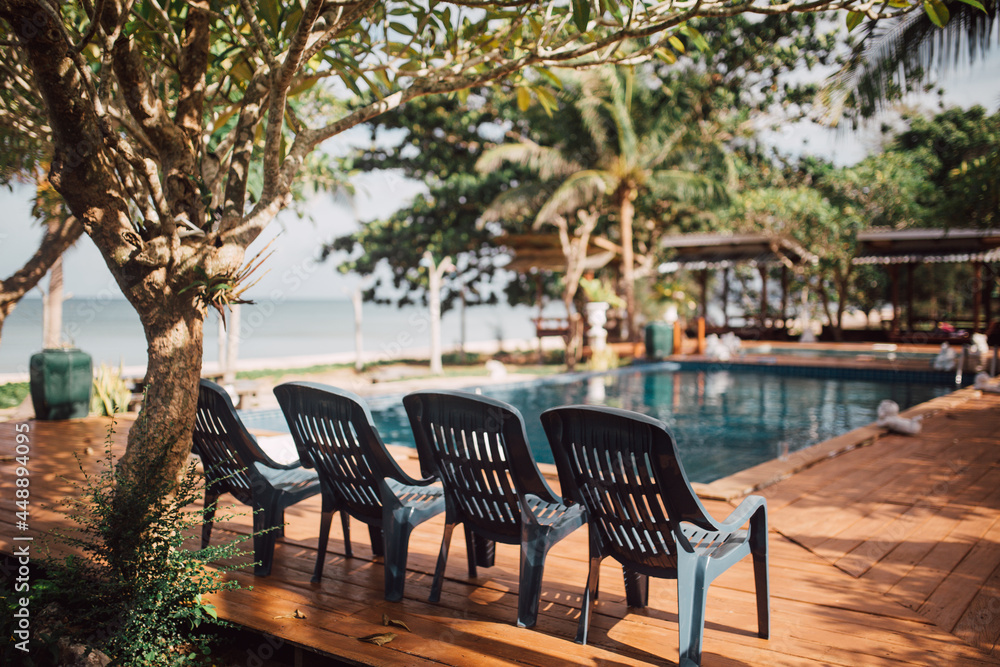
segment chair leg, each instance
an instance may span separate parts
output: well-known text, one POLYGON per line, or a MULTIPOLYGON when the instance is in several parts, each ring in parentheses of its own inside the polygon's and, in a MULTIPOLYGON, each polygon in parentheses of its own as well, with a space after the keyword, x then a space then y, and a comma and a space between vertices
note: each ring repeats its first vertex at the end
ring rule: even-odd
POLYGON ((751 537, 750 542, 754 571, 758 624, 758 636, 765 639, 769 639, 770 623, 769 596, 768 542, 766 511, 762 508, 755 513, 750 522, 751 537))
POLYGON ((219 494, 211 494, 206 491, 204 500, 205 506, 203 517, 204 522, 202 530, 201 549, 205 548, 209 545, 219 494))
POLYGON ((350 518, 346 511, 340 510, 341 518, 343 538, 344 542, 345 556, 352 559, 353 555, 350 536, 350 518))
POLYGON ((575 642, 586 645, 589 628, 590 615, 593 607, 597 600, 599 587, 600 567, 603 557, 591 555, 590 561, 589 571, 586 590, 585 590, 581 607, 581 615, 575 642))
POLYGON ((253 524, 254 559, 257 563, 253 571, 256 576, 269 576, 272 568, 274 552, 277 535, 277 525, 275 521, 276 517, 279 513, 275 507, 267 507, 262 509, 254 507, 253 524))
POLYGON ((413 510, 409 508, 400 508, 394 512, 387 509, 384 513, 383 527, 385 547, 384 569, 385 573, 384 590, 384 596, 387 601, 396 602, 403 598, 405 586, 409 538, 414 526, 409 520, 413 510))
POLYGON ((476 579, 478 575, 477 569, 477 565, 481 564, 479 561, 479 556, 477 552, 478 544, 477 545, 478 536, 470 529, 468 525, 464 525, 465 540, 468 565, 468 579, 476 579))
POLYGON ((311 581, 315 584, 321 580, 325 562, 330 531, 334 510, 324 510, 321 515, 321 519, 316 561, 311 581))
POLYGON ((474 533, 474 540, 475 562, 480 567, 493 567, 495 564, 495 542, 474 533))
POLYGON ((626 595, 627 606, 634 608, 645 608, 648 604, 648 597, 649 579, 647 575, 641 574, 627 569, 623 567, 623 572, 626 595))
POLYGON ((708 583, 706 573, 707 559, 679 552, 677 569, 679 636, 679 650, 680 664, 690 661, 697 665, 701 665, 701 659, 708 583))
POLYGON ((536 623, 542 589, 543 572, 547 553, 551 546, 543 535, 536 535, 529 539, 522 539, 520 558, 520 567, 518 597, 518 611, 517 626, 532 628, 536 623))
POLYGON ((436 567, 430 595, 428 599, 431 602, 439 602, 440 598, 445 566, 447 560, 452 534, 456 525, 455 523, 446 523, 441 547, 436 567))
POLYGON ((378 557, 385 557, 385 546, 382 528, 374 525, 369 525, 368 528, 373 556, 378 557))

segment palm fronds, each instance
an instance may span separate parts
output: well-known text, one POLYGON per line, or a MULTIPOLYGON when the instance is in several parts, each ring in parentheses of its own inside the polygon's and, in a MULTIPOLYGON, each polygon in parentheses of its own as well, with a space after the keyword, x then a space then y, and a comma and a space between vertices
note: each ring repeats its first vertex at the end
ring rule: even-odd
POLYGON ((1000 44, 1000 31, 996 30, 1000 0, 984 0, 982 10, 958 0, 945 3, 951 19, 942 27, 937 26, 925 11, 918 10, 895 19, 886 19, 869 23, 844 66, 830 78, 819 94, 817 102, 821 111, 821 122, 836 126, 851 105, 863 117, 869 117, 883 110, 898 96, 912 86, 928 83, 932 72, 942 72, 964 63, 974 63, 1000 44))

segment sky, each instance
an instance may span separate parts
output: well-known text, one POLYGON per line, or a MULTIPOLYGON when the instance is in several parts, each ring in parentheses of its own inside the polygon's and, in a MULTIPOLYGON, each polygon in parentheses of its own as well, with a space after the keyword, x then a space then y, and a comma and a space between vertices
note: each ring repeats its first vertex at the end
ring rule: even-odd
MULTIPOLYGON (((336 202, 331 195, 317 195, 307 205, 307 219, 288 211, 281 213, 249 249, 246 256, 249 260, 274 237, 280 235, 281 239, 270 247, 274 252, 263 267, 267 272, 247 294, 249 298, 261 297, 279 289, 287 299, 343 299, 360 283, 358 277, 340 275, 333 260, 318 264, 317 257, 322 244, 357 229, 361 222, 386 216, 401 207, 423 188, 422 184, 402 178, 399 174, 382 172, 362 175, 355 180, 356 194, 350 203, 336 202)), ((878 123, 873 123, 871 128, 857 132, 847 129, 829 130, 810 123, 786 124, 778 131, 763 132, 763 139, 786 154, 813 154, 825 157, 841 165, 852 164, 879 149, 878 123)), ((43 232, 30 215, 32 188, 15 185, 13 192, 0 188, 0 274, 5 278, 26 262, 36 249, 43 232)), ((66 289, 70 296, 116 298, 121 295, 99 253, 89 237, 85 236, 63 256, 66 289)), ((945 79, 947 104, 967 107, 979 103, 994 113, 1000 103, 1000 52, 995 51, 990 58, 950 74, 945 79)), ((341 154, 352 145, 365 145, 371 135, 357 128, 328 142, 324 149, 333 154, 341 154)), ((937 98, 911 98, 910 103, 933 113, 936 109, 937 98)), ((41 295, 36 289, 29 297, 41 295)))

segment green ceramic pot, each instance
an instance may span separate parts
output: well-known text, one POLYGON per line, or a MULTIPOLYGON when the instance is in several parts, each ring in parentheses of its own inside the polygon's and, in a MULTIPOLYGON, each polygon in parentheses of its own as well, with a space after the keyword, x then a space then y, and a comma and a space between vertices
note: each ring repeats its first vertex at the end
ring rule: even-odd
POLYGON ((80 418, 88 416, 93 382, 92 360, 90 355, 78 349, 47 349, 33 355, 30 360, 29 370, 30 390, 36 418, 42 420, 54 420, 80 418))

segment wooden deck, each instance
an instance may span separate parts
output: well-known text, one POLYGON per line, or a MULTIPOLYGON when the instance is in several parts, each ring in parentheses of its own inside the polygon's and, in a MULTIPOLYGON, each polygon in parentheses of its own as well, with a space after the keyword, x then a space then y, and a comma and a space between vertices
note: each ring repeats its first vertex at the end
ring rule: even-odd
MULTIPOLYGON (((757 638, 752 569, 749 558, 719 578, 710 589, 704 647, 706 665, 1000 665, 996 649, 1000 619, 1000 397, 967 389, 954 395, 942 409, 928 417, 920 437, 882 436, 869 446, 826 460, 759 492, 768 498, 771 525, 772 639, 757 638)), ((539 622, 533 630, 515 628, 518 558, 517 547, 498 545, 496 567, 483 569, 475 582, 465 579, 463 539, 456 535, 440 604, 426 602, 442 530, 441 518, 420 525, 412 535, 406 597, 400 604, 382 601, 382 565, 372 560, 365 529, 354 521, 355 558, 345 559, 338 521, 334 522, 322 585, 310 585, 319 519, 319 498, 289 509, 285 541, 278 544, 272 577, 258 579, 245 570, 234 575, 248 588, 216 597, 221 617, 349 663, 372 665, 639 665, 677 662, 676 592, 673 582, 652 581, 649 608, 639 611, 626 609, 620 571, 608 562, 602 575, 602 596, 592 617, 591 643, 585 647, 573 643, 586 574, 587 532, 580 530, 554 548, 547 563, 539 622), (398 637, 382 647, 357 641, 358 636, 392 630, 398 637), (383 615, 406 622, 412 632, 382 626, 383 615)), ((0 423, 0 551, 12 552, 14 535, 39 535, 64 519, 51 505, 73 489, 61 476, 79 476, 74 451, 89 465, 102 456, 107 419, 91 419, 72 422, 31 422, 31 532, 16 531, 13 483, 14 423, 0 423)), ((247 518, 217 528, 215 538, 248 531, 247 518)), ((719 500, 705 502, 714 515, 724 517, 732 506, 719 500)), ((120 449, 128 423, 124 421, 114 439, 120 449)), ((407 458, 403 465, 413 473, 416 461, 407 458)))

